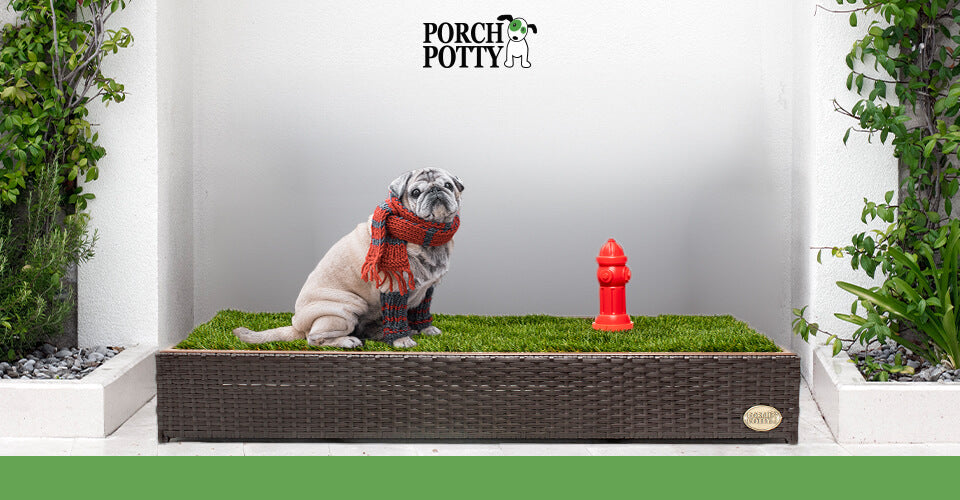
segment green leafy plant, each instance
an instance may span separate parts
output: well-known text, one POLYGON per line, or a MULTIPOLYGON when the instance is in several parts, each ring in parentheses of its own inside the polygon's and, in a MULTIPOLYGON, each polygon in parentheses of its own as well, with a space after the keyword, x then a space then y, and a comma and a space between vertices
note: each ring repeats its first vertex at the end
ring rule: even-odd
POLYGON ((64 319, 72 311, 71 290, 62 280, 65 269, 90 258, 95 237, 90 236, 87 229, 87 215, 83 213, 64 215, 58 210, 60 194, 57 184, 57 171, 54 165, 38 171, 36 185, 25 193, 24 211, 18 206, 8 206, 0 209, 0 353, 0 357, 17 358, 46 337, 57 334, 62 327, 64 319))
POLYGON ((938 265, 938 256, 930 249, 924 247, 921 261, 915 254, 905 254, 897 248, 891 248, 888 253, 894 261, 895 271, 887 282, 881 287, 870 289, 844 282, 838 282, 839 287, 857 296, 868 312, 866 318, 853 313, 836 316, 859 326, 855 335, 868 336, 882 328, 885 336, 890 338, 926 359, 941 361, 955 369, 960 358, 960 317, 955 308, 960 302, 960 287, 958 281, 960 268, 960 221, 954 220, 942 230, 947 239, 939 254, 943 262, 938 265), (884 321, 888 318, 906 321, 922 334, 923 342, 914 342, 885 325, 877 325, 875 317, 884 321))
POLYGON ((106 29, 108 19, 127 4, 124 0, 11 0, 8 5, 19 15, 16 23, 4 25, 0 31, 0 357, 13 357, 64 330, 65 320, 76 307, 74 281, 64 276, 76 273, 76 266, 92 256, 93 239, 87 233, 87 216, 83 211, 94 195, 83 190, 82 182, 90 183, 99 176, 97 162, 106 155, 88 118, 90 102, 99 97, 106 105, 126 99, 124 86, 101 72, 103 59, 133 42, 129 29, 106 29))
POLYGON ((883 381, 888 381, 891 375, 899 373, 910 374, 914 373, 914 369, 908 366, 904 366, 902 362, 902 355, 898 352, 895 357, 894 363, 884 363, 876 361, 872 356, 865 356, 863 363, 863 371, 868 380, 883 381))
MULTIPOLYGON (((956 363, 956 330, 953 308, 944 303, 937 285, 943 279, 956 281, 956 258, 948 244, 955 231, 952 199, 960 190, 960 171, 956 164, 960 135, 960 85, 954 82, 960 74, 960 0, 836 0, 848 8, 827 11, 848 14, 852 27, 869 20, 865 35, 855 41, 844 61, 850 70, 846 80, 847 88, 862 97, 848 110, 835 100, 834 109, 858 122, 842 137, 845 144, 853 132, 865 133, 868 139, 891 145, 900 165, 900 189, 888 191, 881 202, 864 199, 861 222, 883 221, 881 228, 854 234, 849 245, 818 248, 818 263, 824 250, 839 258, 849 256, 852 269, 861 270, 870 278, 883 277, 883 285, 869 290, 844 282, 837 285, 857 296, 850 314, 835 315, 858 326, 850 340, 828 334, 836 353, 841 342, 896 341, 932 362, 956 363), (865 315, 857 315, 858 307, 865 307, 865 315), (898 193, 899 203, 892 201, 898 193)), ((794 332, 806 339, 822 329, 803 318, 804 309, 794 309, 794 332)))
POLYGON ((133 38, 128 28, 107 29, 104 24, 127 3, 123 0, 12 0, 9 5, 21 16, 19 25, 6 24, 0 34, 0 204, 14 204, 29 183, 46 165, 58 165, 58 179, 65 205, 71 212, 75 207, 82 210, 94 195, 85 191, 78 181, 91 182, 99 177, 97 163, 105 154, 88 119, 90 101, 98 97, 106 104, 123 101, 126 96, 124 86, 101 72, 104 57, 132 44, 133 38))

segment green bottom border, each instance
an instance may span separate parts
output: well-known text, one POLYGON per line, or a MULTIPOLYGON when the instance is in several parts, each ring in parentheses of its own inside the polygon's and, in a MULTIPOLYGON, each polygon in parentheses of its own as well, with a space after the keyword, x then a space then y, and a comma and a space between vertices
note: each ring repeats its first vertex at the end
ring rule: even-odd
POLYGON ((618 498, 715 498, 722 492, 741 498, 809 498, 813 495, 865 495, 876 486, 875 480, 894 470, 896 482, 922 477, 924 497, 953 494, 952 479, 960 466, 960 457, 77 457, 0 457, 4 498, 46 498, 40 491, 70 491, 64 498, 163 498, 185 498, 213 494, 218 498, 277 498, 280 493, 302 493, 313 499, 342 494, 349 498, 395 497, 436 498, 483 498, 499 500, 505 497, 601 499, 614 495, 618 498), (875 478, 862 483, 857 478, 875 478))

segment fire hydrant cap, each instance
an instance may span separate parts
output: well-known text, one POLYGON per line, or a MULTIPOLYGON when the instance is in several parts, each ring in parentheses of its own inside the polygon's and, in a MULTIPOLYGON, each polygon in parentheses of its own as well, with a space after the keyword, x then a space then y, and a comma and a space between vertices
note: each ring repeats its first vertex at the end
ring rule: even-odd
POLYGON ((605 243, 596 259, 601 266, 616 266, 625 265, 627 261, 627 258, 624 253, 623 248, 612 238, 605 243))

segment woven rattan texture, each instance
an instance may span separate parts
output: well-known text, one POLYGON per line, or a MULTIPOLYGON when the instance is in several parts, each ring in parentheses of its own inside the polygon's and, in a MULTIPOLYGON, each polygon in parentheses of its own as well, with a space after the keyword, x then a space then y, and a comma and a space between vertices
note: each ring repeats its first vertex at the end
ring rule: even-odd
POLYGON ((734 354, 607 354, 557 355, 350 353, 328 352, 283 353, 279 352, 207 353, 200 351, 163 351, 157 354, 157 415, 160 440, 434 439, 546 440, 613 439, 669 440, 759 440, 795 443, 797 439, 800 362, 795 355, 734 354), (784 417, 780 427, 768 432, 757 432, 745 427, 741 417, 749 407, 760 404, 776 407, 784 417))

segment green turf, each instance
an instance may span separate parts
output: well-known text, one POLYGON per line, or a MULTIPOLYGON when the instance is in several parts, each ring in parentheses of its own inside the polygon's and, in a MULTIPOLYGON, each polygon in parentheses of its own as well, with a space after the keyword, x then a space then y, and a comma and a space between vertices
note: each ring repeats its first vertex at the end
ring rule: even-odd
MULTIPOLYGON (((731 316, 689 316, 663 315, 655 317, 633 316, 635 325, 632 331, 607 332, 591 329, 592 319, 537 315, 525 316, 479 316, 434 314, 434 324, 444 332, 436 337, 414 336, 419 345, 411 349, 398 349, 381 342, 367 340, 359 350, 378 351, 489 352, 780 352, 779 348, 770 340, 731 316)), ((305 340, 246 345, 231 333, 235 327, 244 326, 255 331, 290 325, 291 313, 250 313, 224 309, 208 322, 197 327, 177 348, 187 349, 248 350, 304 350, 309 349, 342 350, 338 348, 310 348, 305 340)))

